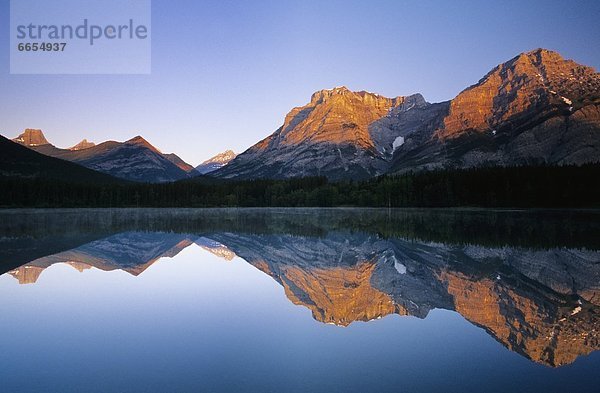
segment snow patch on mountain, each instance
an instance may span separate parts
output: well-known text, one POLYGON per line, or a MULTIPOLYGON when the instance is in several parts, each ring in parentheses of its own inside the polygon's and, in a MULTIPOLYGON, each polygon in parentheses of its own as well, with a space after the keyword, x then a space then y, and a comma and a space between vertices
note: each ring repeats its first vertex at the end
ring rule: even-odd
POLYGON ((402 136, 398 136, 394 141, 392 145, 393 151, 394 151, 398 148, 404 144, 405 140, 406 139, 402 136))

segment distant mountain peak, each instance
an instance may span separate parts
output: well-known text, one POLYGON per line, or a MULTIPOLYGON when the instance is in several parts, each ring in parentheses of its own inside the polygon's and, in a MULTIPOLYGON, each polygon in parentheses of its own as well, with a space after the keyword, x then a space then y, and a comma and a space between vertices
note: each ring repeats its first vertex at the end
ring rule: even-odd
POLYGON ((74 146, 70 148, 69 149, 69 150, 74 151, 82 150, 90 148, 95 146, 95 143, 91 142, 90 143, 87 139, 83 139, 83 140, 74 146))
POLYGON ((126 141, 125 144, 143 146, 157 153, 162 154, 160 150, 147 141, 146 139, 139 135, 136 136, 126 141))
POLYGON ((230 161, 238 155, 233 151, 231 150, 227 150, 223 152, 219 154, 218 154, 203 163, 214 162, 218 162, 225 163, 230 161))
POLYGON ((27 129, 16 138, 13 139, 13 141, 26 146, 35 146, 48 145, 50 144, 45 137, 41 129, 27 129))
POLYGON ((205 161, 196 167, 196 171, 202 174, 204 174, 212 172, 223 167, 233 160, 237 155, 234 151, 230 150, 226 150, 205 161))
POLYGON ((126 141, 125 143, 149 143, 146 139, 139 135, 136 136, 126 141))

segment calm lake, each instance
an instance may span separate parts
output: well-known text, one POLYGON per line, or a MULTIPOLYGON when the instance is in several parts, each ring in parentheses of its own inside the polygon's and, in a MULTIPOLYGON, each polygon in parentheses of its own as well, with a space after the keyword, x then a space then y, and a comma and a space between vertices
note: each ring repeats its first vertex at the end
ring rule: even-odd
POLYGON ((534 211, 358 209, 147 209, 81 210, 0 210, 0 392, 452 392, 597 392, 600 385, 600 241, 600 211, 534 211))

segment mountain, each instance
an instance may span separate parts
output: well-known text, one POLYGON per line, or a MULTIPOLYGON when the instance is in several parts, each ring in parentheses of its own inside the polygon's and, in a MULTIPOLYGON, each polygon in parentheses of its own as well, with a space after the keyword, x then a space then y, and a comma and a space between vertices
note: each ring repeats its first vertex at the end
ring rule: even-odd
MULTIPOLYGON (((51 157, 44 155, 9 140, 0 135, 0 178, 22 178, 55 180, 78 183, 94 183, 105 184, 120 183, 119 179, 110 176, 84 167, 74 163, 51 157)), ((46 139, 39 135, 27 140, 36 142, 46 139)))
POLYGON ((93 147, 95 146, 95 143, 87 141, 87 139, 83 139, 83 140, 74 146, 68 149, 71 150, 81 150, 93 147))
POLYGON ((465 168, 492 165, 504 166, 530 164, 580 164, 600 161, 600 75, 593 69, 562 58, 558 53, 541 48, 520 55, 496 67, 476 84, 466 89, 451 101, 430 104, 420 94, 404 97, 388 98, 369 92, 353 92, 344 87, 316 92, 307 105, 293 109, 286 117, 282 127, 238 156, 225 167, 214 172, 213 176, 232 179, 283 178, 306 176, 326 176, 332 180, 366 178, 386 173, 439 168, 465 168))
POLYGON ((108 141, 93 146, 85 140, 74 147, 69 149, 58 148, 48 143, 41 130, 26 130, 24 134, 14 140, 40 153, 76 163, 91 169, 119 178, 132 181, 155 183, 170 182, 193 177, 197 175, 193 167, 186 163, 174 154, 164 154, 142 137, 137 136, 125 142, 108 141), (45 144, 27 144, 31 140, 37 142, 46 140, 45 144))
POLYGON ((559 165, 588 163, 600 161, 600 74, 593 69, 562 58, 558 53, 542 49, 537 49, 520 55, 494 68, 476 84, 466 89, 450 102, 441 119, 434 122, 427 130, 410 134, 405 145, 397 150, 393 160, 392 171, 454 167, 464 168, 491 165, 503 166, 546 163, 559 165))
POLYGON ((163 157, 165 158, 187 173, 193 175, 197 173, 194 167, 191 165, 182 160, 180 157, 173 153, 162 153, 163 157))
POLYGON ((388 98, 364 91, 353 92, 344 87, 339 87, 329 90, 323 90, 313 94, 310 103, 302 107, 294 108, 286 117, 284 123, 275 133, 256 144, 238 156, 225 167, 213 173, 214 176, 225 178, 284 178, 323 175, 334 179, 345 178, 366 178, 383 173, 387 166, 385 159, 377 150, 376 144, 369 132, 370 124, 386 116, 394 109, 400 106, 406 101, 406 97, 388 98))
POLYGON ((13 142, 19 143, 26 146, 30 147, 43 145, 47 145, 50 143, 46 139, 42 131, 38 129, 27 129, 16 138, 13 139, 13 142))
POLYGON ((121 178, 134 181, 156 183, 180 180, 188 177, 188 173, 163 156, 161 152, 141 137, 138 136, 123 143, 106 142, 95 147, 75 152, 68 152, 60 157, 76 162, 89 168, 121 178))
POLYGON ((279 129, 238 156, 229 150, 204 162, 195 169, 174 154, 164 154, 139 136, 123 143, 110 141, 94 146, 85 140, 71 149, 59 149, 49 143, 40 130, 29 129, 13 140, 41 153, 73 162, 119 178, 141 182, 169 182, 195 177, 202 173, 210 173, 212 177, 239 180, 263 178, 277 179, 310 176, 325 176, 332 180, 361 180, 384 174, 422 170, 525 165, 577 165, 600 162, 600 74, 593 69, 562 58, 558 53, 543 49, 537 49, 520 55, 495 67, 476 84, 467 88, 450 101, 430 104, 419 94, 389 98, 365 91, 354 92, 342 86, 314 93, 308 104, 293 109, 288 113, 279 129))
POLYGON ((201 174, 204 174, 212 172, 225 166, 234 159, 238 155, 231 150, 226 150, 226 151, 215 156, 205 161, 199 165, 194 169, 201 174))

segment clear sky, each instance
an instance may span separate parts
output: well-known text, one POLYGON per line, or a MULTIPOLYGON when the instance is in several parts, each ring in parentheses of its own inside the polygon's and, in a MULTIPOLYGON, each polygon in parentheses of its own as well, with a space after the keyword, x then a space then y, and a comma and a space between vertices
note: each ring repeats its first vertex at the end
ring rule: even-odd
POLYGON ((124 141, 139 133, 164 152, 174 152, 193 165, 228 148, 241 152, 279 127, 290 108, 306 104, 315 90, 343 85, 353 90, 367 90, 387 96, 406 95, 420 91, 430 103, 451 99, 464 88, 476 82, 490 69, 522 52, 541 47, 558 51, 565 57, 600 69, 600 1, 499 1, 382 1, 320 0, 284 1, 244 1, 152 0, 152 75, 79 75, 65 76, 9 74, 9 1, 0 0, 0 133, 12 138, 26 128, 42 128, 52 144, 68 148, 84 138, 98 143, 108 139, 124 141))

